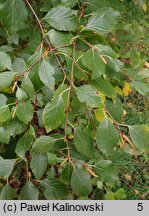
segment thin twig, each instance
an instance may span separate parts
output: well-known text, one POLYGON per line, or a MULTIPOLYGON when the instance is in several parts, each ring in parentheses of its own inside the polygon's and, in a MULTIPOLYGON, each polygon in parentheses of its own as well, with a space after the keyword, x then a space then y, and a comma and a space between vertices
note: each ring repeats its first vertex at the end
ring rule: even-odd
POLYGON ((133 149, 137 148, 135 146, 127 136, 122 132, 120 128, 120 124, 115 120, 106 108, 105 109, 105 113, 109 114, 108 115, 112 120, 119 133, 119 135, 121 139, 122 143, 121 147, 124 147, 124 139, 133 149))
POLYGON ((75 64, 82 73, 88 78, 87 73, 86 75, 87 72, 81 68, 77 62, 75 62, 75 64))
MULTIPOLYGON (((103 55, 97 53, 97 49, 98 50, 96 47, 89 43, 85 40, 82 41, 87 44, 90 48, 95 50, 97 54, 103 63, 107 65, 108 63, 104 57, 103 56, 103 55)), ((108 58, 110 57, 108 56, 107 56, 108 58)))
POLYGON ((40 62, 41 59, 43 59, 42 55, 39 59, 36 59, 38 60, 34 62, 33 65, 31 65, 28 69, 24 71, 23 75, 24 77, 24 74, 28 74, 33 68, 36 64, 40 62))
POLYGON ((44 30, 42 26, 41 22, 36 13, 32 7, 28 0, 25 0, 31 10, 35 17, 37 21, 43 36, 44 39, 45 37, 45 35, 44 30))
POLYGON ((28 0, 25 0, 28 5, 29 6, 37 21, 39 26, 42 33, 43 41, 45 39, 47 43, 50 48, 51 50, 52 48, 52 47, 50 43, 46 37, 46 35, 45 35, 43 27, 41 22, 39 18, 31 5, 28 0))
POLYGON ((42 39, 39 45, 35 51, 34 54, 37 53, 41 46, 42 48, 43 44, 43 41, 42 39))
POLYGON ((66 44, 62 45, 52 48, 49 52, 51 52, 61 48, 69 47, 71 44, 66 44))
POLYGON ((71 77, 70 84, 67 97, 66 113, 65 131, 65 135, 64 138, 65 136, 65 141, 67 145, 67 147, 69 162, 71 162, 73 164, 72 160, 71 159, 69 147, 68 142, 66 131, 69 123, 68 115, 69 115, 70 102, 70 98, 72 87, 74 86, 73 82, 74 84, 74 73, 75 57, 75 41, 73 44, 73 49, 72 60, 71 73, 71 77))
MULTIPOLYGON (((39 26, 42 33, 43 39, 45 39, 51 51, 52 49, 53 51, 53 48, 51 44, 47 38, 44 32, 44 30, 41 22, 39 18, 31 5, 28 0, 25 0, 28 5, 29 6, 37 21, 39 26)), ((66 74, 65 70, 64 70, 62 65, 59 59, 56 55, 55 53, 54 56, 55 57, 57 62, 58 62, 58 64, 63 72, 64 74, 64 81, 66 78, 66 74)))
POLYGON ((85 40, 82 41, 87 44, 90 48, 94 48, 92 47, 94 46, 85 40))
POLYGON ((81 6, 80 9, 79 24, 81 21, 81 19, 84 15, 85 8, 87 3, 88 2, 84 1, 81 6))
POLYGON ((66 80, 67 76, 65 71, 57 55, 54 53, 54 56, 56 60, 62 71, 64 75, 64 77, 63 84, 65 80, 66 80))

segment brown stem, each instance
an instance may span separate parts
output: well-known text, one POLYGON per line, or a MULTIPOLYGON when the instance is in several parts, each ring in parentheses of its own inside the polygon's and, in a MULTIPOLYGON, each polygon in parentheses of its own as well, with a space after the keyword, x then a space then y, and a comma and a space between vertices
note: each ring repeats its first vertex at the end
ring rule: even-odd
POLYGON ((125 144, 124 139, 134 150, 135 148, 135 146, 134 145, 128 137, 124 134, 123 133, 120 128, 120 127, 119 123, 115 120, 106 108, 104 109, 105 111, 109 116, 112 120, 114 124, 117 129, 122 142, 121 148, 122 147, 124 147, 124 142, 125 144))
POLYGON ((43 59, 42 55, 35 63, 34 61, 34 64, 30 66, 27 70, 28 71, 32 70, 33 67, 42 59, 43 59))
POLYGON ((87 44, 90 48, 94 48, 92 47, 94 46, 85 40, 82 41, 87 44))
POLYGON ((80 12, 79 21, 80 24, 81 19, 84 15, 84 13, 86 5, 86 3, 88 2, 84 1, 80 8, 80 12))
POLYGON ((41 46, 42 48, 43 44, 43 41, 42 39, 39 45, 35 51, 34 53, 37 53, 41 46))
POLYGON ((45 39, 50 48, 51 50, 52 48, 52 47, 45 35, 43 27, 40 20, 37 15, 33 8, 29 2, 28 0, 25 0, 27 4, 31 10, 35 17, 37 21, 39 26, 42 33, 43 39, 45 39))
POLYGON ((69 47, 71 44, 63 44, 65 45, 61 45, 51 49, 50 52, 53 51, 54 51, 61 48, 69 47))
POLYGON ((60 165, 61 168, 69 159, 67 156, 62 162, 60 165))
MULTIPOLYGON (((51 51, 53 49, 51 44, 48 39, 47 39, 45 34, 44 31, 43 27, 40 20, 37 15, 33 8, 29 2, 28 0, 25 0, 27 4, 30 8, 35 17, 37 21, 39 26, 42 33, 43 39, 45 39, 51 51)), ((54 56, 55 57, 57 62, 58 62, 58 64, 63 72, 64 74, 64 81, 66 78, 66 74, 65 70, 64 70, 62 65, 59 59, 56 55, 55 53, 54 56)))
POLYGON ((72 59, 71 74, 70 84, 67 97, 66 113, 66 117, 65 128, 65 134, 64 138, 65 136, 65 141, 67 145, 68 155, 69 161, 71 161, 70 151, 69 148, 67 136, 66 132, 69 122, 69 117, 68 119, 70 104, 70 99, 71 91, 73 86, 74 80, 74 73, 75 57, 75 41, 73 44, 73 50, 72 59))
POLYGON ((32 7, 28 0, 25 0, 27 4, 31 10, 35 17, 37 21, 43 36, 44 39, 45 37, 45 35, 44 30, 42 26, 41 22, 36 13, 32 7))
POLYGON ((85 40, 82 41, 87 44, 90 48, 95 50, 97 54, 103 63, 107 65, 108 63, 105 58, 101 55, 97 53, 97 51, 98 49, 91 44, 85 40))
POLYGON ((106 108, 104 109, 107 114, 109 115, 117 129, 120 130, 120 127, 118 123, 112 116, 106 108))
POLYGON ((27 159, 26 164, 26 175, 28 181, 29 179, 29 170, 28 163, 28 159, 26 158, 27 159))
POLYGON ((62 71, 64 75, 64 80, 63 83, 67 77, 66 73, 57 55, 54 53, 54 56, 56 60, 62 71))

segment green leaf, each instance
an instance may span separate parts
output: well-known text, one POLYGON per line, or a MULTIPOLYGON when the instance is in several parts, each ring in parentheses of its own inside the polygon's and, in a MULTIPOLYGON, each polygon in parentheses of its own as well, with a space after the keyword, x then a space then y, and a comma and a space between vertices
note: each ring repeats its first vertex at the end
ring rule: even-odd
POLYGON ((113 49, 109 46, 101 44, 97 44, 95 45, 94 46, 95 51, 96 50, 99 55, 103 55, 104 58, 108 59, 109 57, 113 58, 117 58, 118 56, 113 49))
POLYGON ((115 200, 115 196, 114 192, 110 191, 107 191, 106 195, 105 193, 105 199, 108 200, 115 200))
POLYGON ((103 182, 101 181, 97 181, 97 185, 98 189, 102 190, 104 185, 103 186, 103 182))
POLYGON ((7 122, 7 128, 8 132, 10 135, 11 136, 19 134, 25 131, 27 127, 24 123, 17 119, 11 119, 11 120, 7 122))
POLYGON ((98 166, 102 168, 104 168, 112 164, 112 161, 110 160, 100 160, 96 162, 96 166, 98 166))
POLYGON ((3 45, 0 47, 0 51, 9 52, 11 52, 15 49, 10 45, 3 45))
POLYGON ((62 98, 65 102, 66 100, 65 99, 67 98, 66 95, 68 88, 66 85, 63 84, 59 86, 54 93, 53 99, 55 100, 56 99, 60 96, 62 96, 62 98))
POLYGON ((2 107, 5 106, 8 99, 7 98, 4 94, 0 94, 0 104, 2 107))
POLYGON ((58 4, 57 3, 57 1, 53 1, 53 0, 49 2, 49 0, 45 0, 43 3, 41 9, 40 7, 40 11, 46 12, 50 10, 48 9, 54 7, 54 3, 58 4))
POLYGON ((105 118, 98 127, 96 133, 96 139, 97 145, 100 150, 101 151, 105 154, 108 155, 113 152, 114 146, 115 148, 118 144, 119 140, 119 136, 117 131, 115 127, 108 118, 105 118))
POLYGON ((116 23, 114 27, 117 28, 121 28, 122 24, 122 21, 120 13, 116 10, 110 7, 105 8, 107 7, 103 8, 101 8, 100 11, 100 13, 103 13, 108 14, 109 17, 114 19, 114 20, 116 23))
POLYGON ((120 72, 121 71, 123 67, 123 63, 118 59, 114 59, 110 58, 111 59, 107 59, 108 63, 107 67, 108 67, 114 71, 116 72, 120 72))
POLYGON ((43 185, 45 186, 46 184, 46 187, 44 191, 44 195, 47 200, 57 200, 66 199, 69 194, 69 192, 67 187, 63 182, 58 179, 50 178, 50 179, 45 181, 43 185))
POLYGON ((55 153, 49 152, 48 154, 47 152, 48 163, 51 165, 56 164, 58 160, 57 155, 55 153))
POLYGON ((39 71, 39 75, 40 79, 48 88, 53 89, 55 84, 55 78, 53 77, 54 73, 54 69, 52 65, 48 62, 44 60, 43 60, 40 66, 39 71))
POLYGON ((26 102, 19 102, 18 105, 16 112, 16 114, 20 120, 26 124, 28 124, 31 120, 32 119, 34 114, 34 110, 33 105, 28 101, 24 101, 26 102))
MULTIPOLYGON (((146 0, 132 0, 130 5, 128 1, 116 0, 94 0, 40 0, 36 1, 30 0, 0 0, 0 154, 4 159, 0 157, 0 173, 4 176, 0 176, 0 198, 7 199, 63 199, 67 200, 74 199, 125 199, 133 196, 125 197, 126 193, 121 186, 123 175, 122 171, 132 170, 132 178, 138 169, 137 158, 143 158, 139 167, 142 172, 143 181, 148 180, 147 169, 143 167, 143 162, 147 162, 149 150, 148 132, 149 122, 148 100, 149 86, 149 75, 148 71, 149 63, 147 59, 149 40, 147 36, 147 7, 146 0), (120 149, 121 132, 127 135, 136 148, 127 143, 120 149), (8 163, 14 158, 16 162, 13 167, 8 163), (14 196, 12 187, 16 189, 14 196), (113 9, 120 11, 122 18, 118 12, 113 9), (1 166, 5 162, 7 166, 1 166), (133 15, 131 10, 134 6, 133 15), (147 125, 137 125, 142 123, 147 125), (70 156, 72 161, 68 160, 70 156)), ((127 181, 131 179, 124 175, 127 181)))
POLYGON ((44 135, 36 139, 33 145, 32 149, 37 152, 43 153, 51 151, 51 148, 52 150, 54 144, 56 141, 56 139, 52 137, 44 135))
POLYGON ((14 159, 9 160, 11 159, 3 159, 1 156, 0 158, 0 177, 5 178, 3 179, 7 179, 11 174, 13 170, 16 160, 14 159))
POLYGON ((96 12, 94 12, 92 16, 90 18, 87 25, 84 30, 91 30, 101 34, 102 35, 106 34, 112 31, 116 23, 116 22, 113 16, 110 14, 112 16, 109 16, 108 11, 108 7, 107 9, 102 11, 103 10, 100 10, 96 12))
POLYGON ((36 179, 40 179, 43 175, 47 168, 47 158, 46 154, 39 153, 33 152, 31 155, 31 160, 30 167, 36 179))
POLYGON ((135 68, 139 67, 140 57, 140 53, 134 48, 133 47, 130 51, 130 56, 132 68, 134 68, 137 67, 135 68))
POLYGON ((75 31, 77 28, 77 18, 73 11, 69 8, 61 6, 57 6, 59 7, 52 8, 47 14, 44 18, 46 21, 47 22, 54 28, 61 31, 75 31))
POLYGON ((11 116, 10 111, 8 106, 3 106, 1 107, 0 108, 0 122, 6 122, 11 116))
MULTIPOLYGON (((46 34, 49 36, 51 43, 53 47, 57 47, 67 45, 69 45, 71 40, 73 36, 71 33, 61 32, 54 30, 56 29, 52 29, 46 34)), ((69 55, 71 55, 72 51, 72 48, 70 47, 63 47, 59 48, 56 50, 61 51, 69 55)))
POLYGON ((19 37, 15 32, 12 36, 10 32, 7 31, 8 34, 10 33, 10 35, 8 35, 8 40, 7 38, 9 44, 17 45, 18 47, 19 43, 19 37))
POLYGON ((124 6, 121 1, 114 0, 110 1, 112 0, 108 0, 96 1, 88 0, 86 1, 90 4, 87 5, 92 11, 99 10, 99 8, 103 8, 107 9, 107 7, 114 8, 116 10, 121 11, 119 12, 124 12, 125 10, 124 11, 124 6))
POLYGON ((20 58, 15 58, 12 64, 12 70, 16 72, 17 73, 22 74, 25 70, 25 64, 26 64, 24 59, 20 58))
POLYGON ((119 180, 118 174, 118 170, 116 166, 111 163, 111 161, 106 161, 105 159, 104 163, 101 161, 98 162, 100 163, 95 164, 95 170, 94 170, 97 175, 100 176, 100 180, 105 183, 107 183, 111 185, 112 185, 117 181, 119 180))
POLYGON ((93 86, 105 95, 110 98, 114 98, 116 95, 115 91, 113 87, 110 83, 111 82, 106 81, 105 79, 101 77, 101 78, 95 80, 91 80, 91 82, 90 82, 92 86, 93 86))
POLYGON ((0 91, 2 91, 9 87, 14 79, 14 78, 16 74, 12 72, 2 72, 4 73, 0 73, 0 91))
POLYGON ((16 92, 16 96, 19 101, 23 101, 27 100, 28 97, 26 92, 20 88, 18 87, 16 92))
POLYGON ((37 90, 42 89, 40 88, 44 85, 43 84, 40 79, 39 76, 39 69, 41 62, 40 62, 42 58, 41 58, 43 54, 42 50, 40 48, 40 50, 28 58, 27 62, 26 63, 26 68, 29 69, 27 68, 32 68, 32 72, 30 73, 29 73, 28 77, 31 81, 36 91, 37 90), (35 65, 34 66, 34 67, 31 66, 35 65))
POLYGON ((134 81, 131 83, 131 87, 133 88, 141 94, 143 95, 147 95, 148 92, 149 94, 149 84, 148 83, 144 83, 139 81, 134 81))
POLYGON ((108 111, 111 115, 116 121, 121 121, 123 114, 123 106, 120 100, 116 98, 115 99, 114 104, 112 100, 106 100, 106 107, 108 111))
POLYGON ((65 118, 65 106, 62 96, 60 95, 59 97, 52 101, 47 104, 43 111, 43 122, 46 129, 47 133, 53 130, 53 129, 57 129, 63 122, 65 118))
POLYGON ((125 152, 131 155, 137 156, 142 154, 143 152, 140 150, 136 148, 132 148, 128 143, 125 143, 125 145, 123 149, 124 151, 125 152))
POLYGON ((15 149, 15 153, 22 159, 25 161, 26 161, 26 159, 25 155, 27 151, 31 148, 32 143, 34 139, 33 135, 30 134, 30 131, 27 131, 19 140, 17 143, 17 145, 15 149))
POLYGON ((9 184, 6 184, 3 188, 0 194, 0 200, 13 200, 14 199, 15 191, 9 184))
POLYGON ((91 181, 90 176, 86 171, 81 169, 75 168, 72 173, 71 180, 71 186, 73 190, 79 197, 82 196, 87 196, 91 193, 92 189, 92 185, 91 181))
POLYGON ((103 74, 105 73, 105 64, 101 59, 95 49, 89 49, 83 56, 81 59, 82 59, 82 62, 86 68, 87 66, 87 68, 92 71, 92 78, 98 78, 103 74))
POLYGON ((35 92, 34 87, 31 81, 28 77, 24 77, 21 84, 21 89, 22 89, 26 92, 28 96, 28 100, 33 100, 34 98, 34 90, 35 92))
POLYGON ((116 199, 119 200, 124 200, 126 197, 126 193, 124 189, 123 188, 119 188, 115 193, 116 199))
POLYGON ((140 150, 144 152, 149 152, 149 126, 147 125, 131 125, 133 126, 129 126, 129 130, 131 138, 135 146, 140 150))
POLYGON ((2 143, 9 144, 10 138, 10 136, 7 131, 4 127, 0 127, 0 142, 2 143))
POLYGON ((100 97, 96 92, 96 88, 95 90, 92 86, 88 85, 84 85, 80 87, 79 86, 76 90, 76 93, 78 98, 81 103, 85 102, 87 105, 93 108, 95 108, 99 107, 102 103, 102 101, 100 97))
POLYGON ((69 162, 68 162, 64 169, 62 171, 62 177, 63 181, 64 181, 69 184, 70 184, 72 172, 73 171, 73 167, 71 163, 69 162))
POLYGON ((142 78, 142 79, 147 78, 149 77, 148 68, 147 67, 145 68, 141 68, 141 70, 137 73, 134 74, 134 70, 132 69, 131 71, 131 67, 128 71, 128 74, 129 72, 132 77, 134 75, 137 76, 132 79, 137 79, 135 80, 142 78))
POLYGON ((11 69, 11 60, 10 56, 6 53, 2 51, 0 51, 0 70, 3 70, 7 68, 7 69, 11 69))
POLYGON ((81 131, 79 131, 75 130, 74 137, 74 144, 78 152, 89 158, 93 157, 92 156, 92 154, 94 150, 93 140, 91 135, 90 134, 87 130, 81 131))
POLYGON ((61 0, 61 4, 64 6, 72 8, 78 3, 78 0, 61 0))
POLYGON ((110 68, 111 69, 116 72, 120 72, 123 66, 123 63, 118 59, 117 59, 119 55, 115 53, 115 51, 110 47, 106 45, 100 44, 96 44, 93 48, 97 51, 98 55, 102 55, 107 63, 106 66, 107 69, 108 67, 110 72, 110 68))
POLYGON ((28 12, 26 8, 25 4, 23 0, 3 0, 1 1, 0 14, 0 18, 2 21, 5 27, 8 31, 12 33, 17 31, 22 25, 27 18, 28 16, 28 12))
POLYGON ((28 181, 27 181, 22 189, 20 194, 19 197, 20 200, 38 200, 39 193, 38 189, 34 186, 32 182, 28 181))

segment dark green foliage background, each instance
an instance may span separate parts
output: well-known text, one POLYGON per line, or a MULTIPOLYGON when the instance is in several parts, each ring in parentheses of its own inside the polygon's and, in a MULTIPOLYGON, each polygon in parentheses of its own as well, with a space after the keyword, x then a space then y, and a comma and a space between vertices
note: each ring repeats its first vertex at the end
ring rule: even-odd
POLYGON ((149 64, 148 59, 149 49, 148 28, 149 6, 147 1, 133 0, 129 1, 111 0, 36 0, 0 0, 0 196, 1 200, 21 199, 25 200, 46 199, 145 199, 149 198, 148 188, 149 184, 149 99, 149 64))

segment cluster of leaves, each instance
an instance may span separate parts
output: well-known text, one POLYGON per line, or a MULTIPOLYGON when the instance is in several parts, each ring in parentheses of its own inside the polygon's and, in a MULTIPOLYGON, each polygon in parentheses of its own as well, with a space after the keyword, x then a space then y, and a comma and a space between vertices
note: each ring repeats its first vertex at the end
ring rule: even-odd
MULTIPOLYGON (((127 199, 123 180, 123 177, 133 190, 133 182, 131 182, 131 175, 135 166, 133 157, 143 157, 147 165, 149 150, 149 121, 128 121, 137 114, 130 114, 127 108, 131 107, 126 98, 141 95, 147 107, 148 101, 149 86, 148 79, 149 75, 147 58, 149 42, 147 36, 147 3, 143 1, 130 1, 108 0, 99 1, 85 0, 36 0, 0 0, 0 138, 0 199, 114 199, 127 199), (134 8, 139 11, 139 16, 144 18, 136 23, 136 13, 131 13, 134 8)), ((140 165, 144 172, 144 182, 149 181, 147 166, 140 165)), ((133 192, 139 194, 138 190, 134 189, 133 192)))

